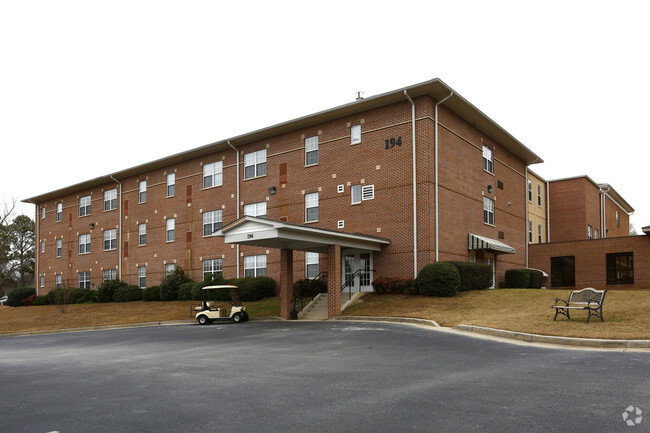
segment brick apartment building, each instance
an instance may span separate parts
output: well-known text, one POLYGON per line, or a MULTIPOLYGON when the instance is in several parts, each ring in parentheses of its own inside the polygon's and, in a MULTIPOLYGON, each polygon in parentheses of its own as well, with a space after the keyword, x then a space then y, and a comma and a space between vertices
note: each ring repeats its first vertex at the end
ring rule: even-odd
MULTIPOLYGON (((221 273, 225 278, 265 274, 280 281, 284 316, 289 284, 295 279, 314 276, 320 270, 329 270, 330 290, 358 269, 354 280, 355 290, 369 290, 371 280, 379 276, 412 278, 424 265, 439 260, 472 260, 493 264, 498 282, 509 268, 525 266, 527 241, 527 166, 543 160, 440 80, 435 79, 193 149, 27 199, 35 205, 38 247, 35 277, 39 295, 57 287, 96 287, 105 279, 119 278, 141 287, 159 284, 164 275, 180 265, 195 281, 210 273, 221 273)), ((330 315, 341 309, 336 295, 330 315)))

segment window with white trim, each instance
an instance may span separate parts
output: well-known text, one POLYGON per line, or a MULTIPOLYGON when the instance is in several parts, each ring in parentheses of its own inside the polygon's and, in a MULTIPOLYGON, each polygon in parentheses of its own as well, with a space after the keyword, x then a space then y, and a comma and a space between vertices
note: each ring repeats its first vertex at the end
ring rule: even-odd
POLYGON ((483 169, 489 173, 493 173, 493 150, 489 147, 484 144, 483 147, 483 169))
POLYGON ((305 260, 306 278, 310 279, 314 278, 318 275, 319 271, 319 253, 307 252, 305 254, 305 260))
POLYGON ((358 204, 362 202, 360 201, 370 200, 374 199, 374 185, 351 185, 351 204, 358 204))
POLYGON ((105 230, 103 236, 104 243, 103 247, 104 251, 115 250, 117 247, 117 229, 108 229, 110 230, 105 230))
POLYGON ((266 218, 267 208, 267 204, 264 200, 264 202, 260 202, 244 205, 244 216, 250 216, 262 218, 266 218))
POLYGON ((617 209, 615 213, 616 222, 616 226, 619 227, 620 227, 620 217, 619 212, 617 209))
POLYGON ((319 192, 314 192, 316 193, 311 193, 305 194, 305 222, 311 222, 318 221, 319 217, 319 192))
POLYGON ((55 288, 58 289, 62 288, 62 275, 60 274, 56 275, 55 276, 55 288))
POLYGON ((593 235, 592 237, 592 226, 590 225, 588 225, 587 230, 587 239, 592 239, 593 235))
POLYGON ((217 276, 222 276, 222 259, 204 259, 202 267, 203 272, 202 273, 204 282, 208 277, 217 276))
POLYGON ((174 242, 175 240, 175 218, 168 218, 166 221, 166 242, 174 242))
POLYGON ((41 254, 45 253, 46 246, 46 242, 45 241, 41 241, 41 254))
POLYGON ((170 173, 166 175, 166 197, 173 197, 175 194, 175 173, 170 173))
POLYGON ((79 201, 79 215, 80 217, 90 215, 91 211, 91 196, 89 195, 90 196, 85 196, 80 198, 79 201))
POLYGON ((532 203, 533 199, 533 185, 532 180, 529 179, 527 182, 528 194, 528 201, 532 203))
POLYGON ((146 227, 146 223, 143 223, 138 225, 138 246, 142 246, 146 245, 146 233, 147 231, 146 227))
POLYGON ((357 204, 361 203, 361 196, 362 198, 361 191, 361 185, 352 185, 351 188, 351 204, 357 204))
POLYGON ((543 242, 542 233, 542 226, 540 223, 538 226, 538 243, 542 243, 543 242))
POLYGON ((491 225, 494 225, 494 200, 491 199, 487 197, 483 197, 484 207, 484 223, 491 225))
POLYGON ((528 233, 529 243, 532 243, 533 241, 533 222, 529 220, 528 223, 528 233))
POLYGON ((88 271, 82 271, 84 272, 79 272, 78 277, 79 288, 89 289, 91 288, 90 281, 90 272, 88 271))
POLYGON ((146 266, 139 266, 138 269, 138 286, 141 288, 146 288, 146 266))
POLYGON ((351 144, 356 144, 361 142, 361 125, 353 125, 351 128, 351 144))
POLYGON ((56 254, 55 252, 55 257, 60 258, 62 255, 62 238, 58 238, 60 239, 56 239, 55 244, 56 244, 55 248, 56 254))
POLYGON ((266 255, 255 255, 251 256, 244 256, 244 277, 255 277, 266 276, 266 255))
POLYGON ((41 209, 41 219, 44 219, 46 215, 46 209, 47 208, 43 207, 41 209))
POLYGON ((102 279, 103 281, 116 280, 117 278, 117 270, 115 269, 106 269, 102 271, 102 279))
POLYGON ((594 229, 594 239, 599 239, 599 231, 598 229, 594 229))
POLYGON ((542 206, 542 189, 541 185, 538 185, 537 188, 537 202, 538 206, 542 206))
POLYGON ((222 227, 222 210, 214 210, 216 211, 203 212, 203 236, 210 236, 222 227))
POLYGON ((313 136, 311 137, 305 138, 305 164, 306 166, 318 164, 319 160, 318 143, 319 136, 313 136))
POLYGON ((63 204, 61 203, 57 203, 56 208, 56 222, 61 222, 62 220, 62 214, 63 204))
POLYGON ((86 254, 91 252, 91 235, 89 234, 81 234, 83 235, 79 235, 79 254, 86 254))
POLYGON ((45 276, 41 276, 40 279, 40 287, 45 287, 45 276))
POLYGON ((139 191, 138 199, 138 203, 145 203, 147 198, 147 182, 148 181, 144 180, 139 182, 139 187, 138 191, 139 191))
POLYGON ((104 211, 108 211, 117 209, 117 190, 116 188, 114 189, 108 190, 104 192, 104 211))
POLYGON ((267 167, 266 148, 258 151, 245 154, 244 157, 244 179, 249 179, 266 175, 267 173, 267 167))
POLYGON ((173 263, 169 263, 165 264, 165 275, 168 276, 174 274, 176 267, 177 266, 173 263))
POLYGON ((203 187, 204 189, 218 186, 222 186, 223 182, 223 161, 219 161, 203 165, 203 187))

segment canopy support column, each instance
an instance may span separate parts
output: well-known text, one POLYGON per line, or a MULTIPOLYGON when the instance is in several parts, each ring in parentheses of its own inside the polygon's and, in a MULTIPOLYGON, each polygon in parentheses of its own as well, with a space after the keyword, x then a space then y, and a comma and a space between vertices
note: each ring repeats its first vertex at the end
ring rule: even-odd
POLYGON ((289 249, 281 249, 280 266, 280 286, 279 290, 280 306, 280 314, 283 319, 290 320, 290 312, 292 308, 291 302, 293 297, 293 250, 289 249))
POLYGON ((328 274, 327 278, 328 282, 328 318, 332 318, 341 314, 341 245, 328 245, 327 249, 328 257, 328 274))

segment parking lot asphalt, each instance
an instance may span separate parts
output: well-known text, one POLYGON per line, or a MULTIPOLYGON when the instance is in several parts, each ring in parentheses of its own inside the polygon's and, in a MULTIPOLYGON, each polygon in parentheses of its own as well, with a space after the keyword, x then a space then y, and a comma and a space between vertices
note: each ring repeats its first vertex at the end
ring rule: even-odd
POLYGON ((202 326, 191 324, 0 338, 0 432, 188 432, 205 431, 256 432, 386 432, 405 431, 470 432, 625 431, 631 418, 639 421, 634 431, 650 431, 650 353, 570 350, 503 343, 438 330, 388 323, 338 322, 282 322, 278 321, 202 326), (622 418, 631 405, 648 415, 622 418))

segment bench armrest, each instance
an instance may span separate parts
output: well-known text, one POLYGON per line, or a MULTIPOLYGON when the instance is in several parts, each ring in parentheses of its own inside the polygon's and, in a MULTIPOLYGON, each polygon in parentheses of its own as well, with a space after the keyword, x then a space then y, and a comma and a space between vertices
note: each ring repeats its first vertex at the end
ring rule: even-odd
POLYGON ((568 306, 569 305, 568 301, 558 298, 556 298, 554 299, 555 305, 558 305, 559 302, 562 302, 566 305, 564 306, 568 306))

